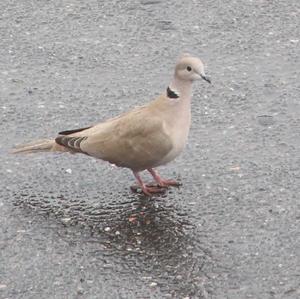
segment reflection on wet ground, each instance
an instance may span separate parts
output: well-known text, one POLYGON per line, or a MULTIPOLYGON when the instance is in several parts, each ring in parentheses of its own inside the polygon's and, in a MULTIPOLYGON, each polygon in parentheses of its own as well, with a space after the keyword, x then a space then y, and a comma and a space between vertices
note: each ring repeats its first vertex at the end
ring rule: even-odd
POLYGON ((197 228, 189 219, 189 212, 175 206, 169 198, 167 194, 150 198, 140 195, 131 195, 125 194, 122 201, 120 194, 115 202, 92 204, 90 203, 99 201, 97 197, 88 199, 74 198, 70 199, 63 196, 51 195, 47 196, 43 194, 31 196, 30 188, 20 194, 14 194, 15 201, 14 205, 31 214, 43 216, 47 222, 51 218, 55 218, 60 225, 59 234, 69 242, 75 242, 90 244, 97 244, 97 250, 93 245, 88 253, 95 264, 99 258, 101 262, 105 256, 105 267, 115 267, 112 265, 121 263, 126 275, 134 275, 154 288, 159 284, 161 292, 173 296, 194 296, 207 298, 210 291, 209 278, 205 270, 212 258, 210 250, 199 244, 199 239, 195 242, 197 238, 197 228), (70 234, 69 228, 75 228, 74 235, 70 234), (78 230, 83 232, 78 240, 78 230))

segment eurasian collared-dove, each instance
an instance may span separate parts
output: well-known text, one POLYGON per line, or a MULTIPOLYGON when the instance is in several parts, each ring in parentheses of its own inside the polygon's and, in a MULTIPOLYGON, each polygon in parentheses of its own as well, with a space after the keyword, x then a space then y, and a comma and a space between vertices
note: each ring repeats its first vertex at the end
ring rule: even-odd
POLYGON ((173 78, 166 90, 157 98, 145 106, 138 107, 119 116, 89 127, 73 130, 63 131, 54 139, 39 140, 31 143, 19 146, 13 150, 13 153, 26 153, 50 151, 81 153, 110 162, 120 167, 125 167, 132 170, 143 192, 147 195, 154 193, 161 192, 163 187, 177 185, 176 181, 162 179, 154 169, 175 159, 183 149, 186 143, 190 127, 191 111, 192 83, 196 80, 203 79, 210 83, 210 79, 205 74, 203 64, 200 59, 189 55, 183 55, 176 64, 173 78), (144 170, 148 170, 159 186, 152 186, 144 184, 139 173, 144 170))

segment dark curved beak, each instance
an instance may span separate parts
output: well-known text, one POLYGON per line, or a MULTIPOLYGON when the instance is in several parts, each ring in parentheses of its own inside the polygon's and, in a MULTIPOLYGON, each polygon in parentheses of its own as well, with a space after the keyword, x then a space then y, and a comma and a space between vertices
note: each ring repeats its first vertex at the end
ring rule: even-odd
POLYGON ((200 74, 202 75, 200 75, 202 79, 203 79, 209 83, 211 84, 211 80, 208 76, 204 75, 200 74))

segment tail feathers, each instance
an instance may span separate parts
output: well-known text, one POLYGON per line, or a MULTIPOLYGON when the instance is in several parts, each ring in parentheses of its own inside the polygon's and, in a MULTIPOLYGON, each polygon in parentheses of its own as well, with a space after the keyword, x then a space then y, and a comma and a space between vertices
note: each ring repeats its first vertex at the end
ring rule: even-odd
POLYGON ((16 148, 11 151, 11 153, 17 154, 18 153, 28 153, 45 152, 55 150, 55 144, 56 146, 55 140, 47 139, 40 139, 42 140, 37 140, 29 143, 17 146, 16 148))

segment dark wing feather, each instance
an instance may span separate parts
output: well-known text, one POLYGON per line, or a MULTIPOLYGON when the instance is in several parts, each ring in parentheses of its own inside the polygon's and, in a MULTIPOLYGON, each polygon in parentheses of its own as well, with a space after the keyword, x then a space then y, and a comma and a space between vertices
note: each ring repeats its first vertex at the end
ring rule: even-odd
POLYGON ((86 130, 92 127, 91 125, 90 127, 80 128, 81 129, 68 130, 60 132, 59 131, 59 135, 68 135, 79 132, 86 130))

